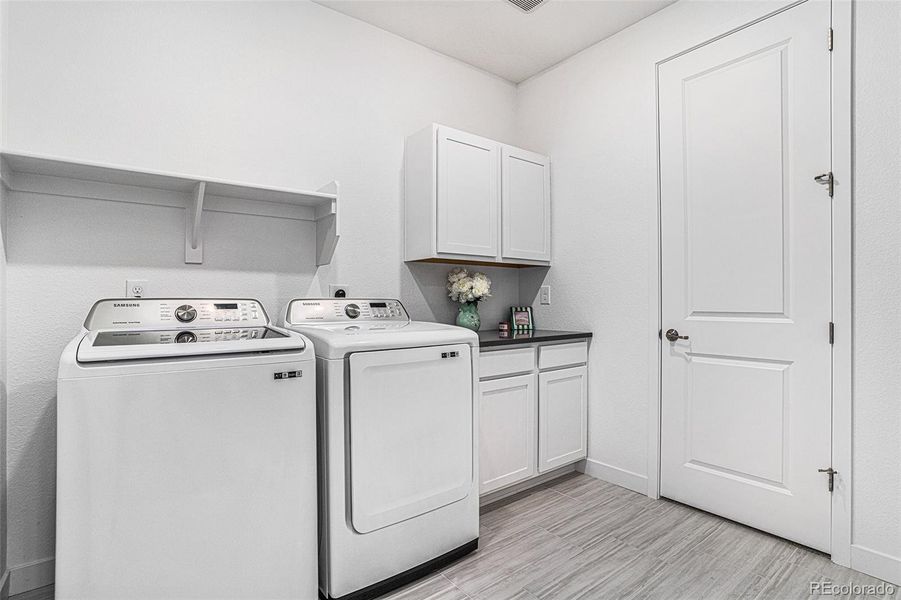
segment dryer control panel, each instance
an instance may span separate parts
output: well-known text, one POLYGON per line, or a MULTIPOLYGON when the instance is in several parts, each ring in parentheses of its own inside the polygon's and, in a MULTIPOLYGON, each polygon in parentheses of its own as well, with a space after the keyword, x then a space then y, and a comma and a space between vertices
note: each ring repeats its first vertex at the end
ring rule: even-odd
POLYGON ((321 322, 332 323, 368 321, 410 322, 410 317, 399 300, 393 299, 326 298, 328 299, 304 298, 298 298, 290 302, 287 311, 287 323, 297 325, 321 322))
POLYGON ((261 304, 255 299, 165 299, 125 298, 101 300, 94 304, 85 322, 85 328, 89 330, 123 329, 136 330, 178 329, 188 327, 192 329, 232 327, 260 327, 268 325, 268 317, 261 304))

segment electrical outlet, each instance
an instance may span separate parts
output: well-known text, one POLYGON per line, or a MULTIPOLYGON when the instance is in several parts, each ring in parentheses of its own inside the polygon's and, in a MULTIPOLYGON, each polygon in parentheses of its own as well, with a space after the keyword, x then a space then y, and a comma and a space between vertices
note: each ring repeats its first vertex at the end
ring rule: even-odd
POLYGON ((329 297, 336 298, 345 298, 349 296, 349 288, 347 285, 339 284, 329 284, 329 297))
POLYGON ((126 280, 126 297, 135 298, 140 298, 146 296, 148 281, 141 279, 134 279, 130 280, 126 280))
POLYGON ((549 285, 545 285, 540 287, 540 292, 539 296, 541 305, 551 305, 551 293, 549 285))

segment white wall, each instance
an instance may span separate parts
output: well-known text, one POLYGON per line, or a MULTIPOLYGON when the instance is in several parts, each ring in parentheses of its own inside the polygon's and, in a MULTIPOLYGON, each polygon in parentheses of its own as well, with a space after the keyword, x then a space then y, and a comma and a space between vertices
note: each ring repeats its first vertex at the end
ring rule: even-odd
POLYGON ((855 176, 854 197, 854 350, 853 534, 852 565, 859 568, 881 569, 884 578, 893 567, 895 583, 901 583, 901 419, 901 345, 901 187, 897 175, 901 162, 901 3, 894 1, 861 1, 855 6, 855 104, 854 127, 855 176))
MULTIPOLYGON (((679 2, 519 86, 517 119, 521 144, 552 156, 554 266, 545 278, 553 286, 553 307, 535 306, 536 320, 544 326, 589 328, 594 331, 590 409, 589 470, 602 477, 644 491, 648 472, 649 399, 657 390, 649 390, 657 343, 657 317, 651 314, 656 202, 655 62, 775 9, 779 3, 679 2)), ((859 562, 853 565, 885 578, 901 580, 901 440, 901 409, 898 402, 901 325, 901 215, 897 179, 901 112, 899 40, 901 3, 867 1, 857 3, 856 49, 855 340, 854 544, 885 555, 882 570, 859 562)), ((521 275, 522 301, 533 298, 544 275, 534 273, 521 275)))
MULTIPOLYGON (((318 5, 303 2, 281 3, 73 3, 15 2, 10 7, 9 78, 5 81, 9 113, 2 146, 10 149, 272 185, 314 189, 335 178, 341 182, 342 236, 332 265, 314 268, 311 223, 213 213, 207 216, 203 266, 183 264, 183 210, 15 193, 9 203, 8 248, 8 313, 19 316, 9 322, 9 556, 12 566, 48 558, 54 554, 55 375, 61 347, 74 335, 94 299, 123 294, 125 277, 148 278, 151 295, 218 295, 259 297, 272 313, 293 296, 320 293, 331 282, 349 284, 354 295, 400 296, 416 318, 451 321, 455 315, 443 289, 447 265, 404 265, 400 251, 403 138, 434 120, 509 142, 513 136, 514 87, 504 81, 318 5)), ((490 269, 496 295, 483 306, 484 323, 491 325, 519 298, 517 270, 490 269)), ((38 580, 47 574, 46 562, 28 570, 38 580)))

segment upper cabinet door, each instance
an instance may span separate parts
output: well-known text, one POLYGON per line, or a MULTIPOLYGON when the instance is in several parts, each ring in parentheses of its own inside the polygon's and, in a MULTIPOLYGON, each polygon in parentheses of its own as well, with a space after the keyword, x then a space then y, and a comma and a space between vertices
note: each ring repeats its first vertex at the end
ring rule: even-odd
POLYGON ((498 254, 499 184, 499 144, 490 140, 441 126, 438 131, 437 218, 437 252, 497 258, 498 254))
POLYGON ((541 261, 551 261, 551 216, 549 162, 547 157, 531 152, 504 145, 502 153, 503 190, 502 195, 503 219, 502 258, 523 259, 541 261))

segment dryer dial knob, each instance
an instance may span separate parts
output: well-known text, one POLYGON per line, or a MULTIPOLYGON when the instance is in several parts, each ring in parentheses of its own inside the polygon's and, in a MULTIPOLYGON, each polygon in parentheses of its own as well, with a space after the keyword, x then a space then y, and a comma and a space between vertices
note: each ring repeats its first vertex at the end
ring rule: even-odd
POLYGON ((175 315, 178 320, 182 322, 191 322, 196 318, 197 314, 196 310, 192 306, 188 305, 183 305, 176 308, 175 315))
POLYGON ((356 304, 349 304, 345 306, 344 312, 347 316, 352 319, 357 319, 360 315, 360 307, 356 304))
POLYGON ((190 331, 182 331, 176 336, 175 341, 177 343, 189 343, 196 342, 197 338, 195 334, 190 331))

